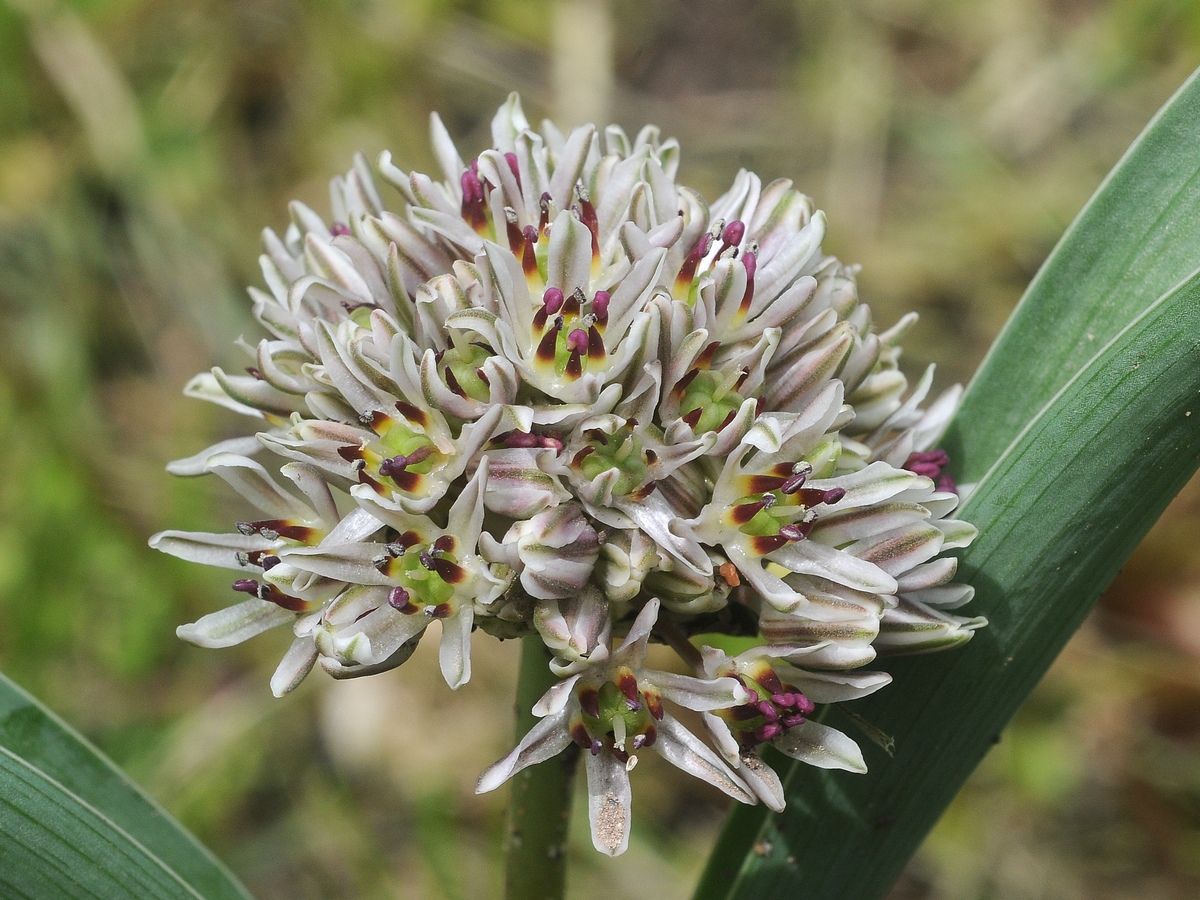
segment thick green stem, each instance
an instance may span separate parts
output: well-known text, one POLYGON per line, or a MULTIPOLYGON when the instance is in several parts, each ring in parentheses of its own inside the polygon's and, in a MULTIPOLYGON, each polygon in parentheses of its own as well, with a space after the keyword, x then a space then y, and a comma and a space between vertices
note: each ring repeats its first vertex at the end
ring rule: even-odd
MULTIPOLYGON (((524 770, 513 777, 505 849, 505 900, 561 900, 565 895, 566 869, 566 847, 573 777, 578 758, 578 748, 573 744, 559 756, 524 770)), ((516 704, 517 734, 518 741, 537 721, 531 711, 533 705, 557 680, 548 667, 551 657, 538 634, 523 638, 516 704)))

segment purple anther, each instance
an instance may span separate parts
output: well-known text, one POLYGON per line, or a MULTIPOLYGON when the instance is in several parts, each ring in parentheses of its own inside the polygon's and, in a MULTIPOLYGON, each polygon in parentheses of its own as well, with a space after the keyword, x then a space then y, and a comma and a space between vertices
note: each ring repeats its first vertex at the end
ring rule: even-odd
POLYGON ((791 713, 784 716, 780 719, 780 724, 786 729, 792 728, 804 723, 807 717, 801 713, 791 713))
POLYGON ((264 376, 260 370, 254 367, 245 367, 245 371, 252 377, 259 381, 265 380, 264 376))
POLYGON ((801 714, 808 715, 815 711, 816 705, 806 696, 802 694, 795 694, 796 698, 795 707, 801 714))
POLYGON ((780 488, 781 492, 786 495, 790 495, 795 493, 802 488, 809 474, 809 470, 803 470, 792 475, 784 481, 780 488))
POLYGON ((410 594, 406 589, 400 586, 395 586, 390 591, 388 597, 388 602, 391 607, 397 610, 403 610, 410 605, 410 594))
POLYGON ((788 524, 781 527, 778 532, 779 536, 784 538, 789 541, 799 541, 805 539, 809 531, 811 531, 811 527, 807 529, 801 524, 788 524))
POLYGON ((391 458, 384 459, 379 465, 379 475, 385 477, 389 477, 400 474, 407 468, 408 462, 408 458, 402 454, 391 458))
POLYGON ((561 309, 564 303, 565 299, 563 292, 560 288, 554 287, 548 287, 543 294, 543 302, 548 315, 556 315, 561 309))
POLYGON ((912 453, 901 467, 920 475, 935 480, 941 475, 942 469, 950 463, 948 454, 942 450, 912 453))
POLYGON ((798 695, 786 692, 773 694, 770 699, 775 706, 786 709, 791 707, 795 704, 795 699, 798 695))
POLYGON ((556 452, 561 452, 564 446, 563 441, 558 437, 546 435, 538 437, 537 442, 540 447, 552 449, 556 452))
POLYGON ((746 272, 748 283, 752 286, 757 267, 757 253, 753 251, 747 251, 741 258, 746 272))
POLYGON ((745 234, 745 223, 741 220, 735 220, 726 225, 721 235, 722 243, 722 250, 728 247, 740 244, 745 234))
POLYGON ((634 736, 632 743, 633 749, 636 751, 643 749, 648 743, 647 735, 640 733, 634 736))
POLYGON ((778 718, 778 712, 775 706, 771 701, 761 700, 757 702, 756 706, 761 715, 765 718, 767 722, 775 722, 778 718))
POLYGON ((705 232, 685 258, 675 282, 682 284, 690 284, 693 280, 699 263, 708 254, 714 236, 709 232, 705 232))
POLYGON ((352 233, 351 229, 348 224, 340 222, 333 222, 329 228, 331 236, 335 237, 349 235, 352 233))
POLYGON ((822 502, 829 504, 833 504, 838 502, 843 499, 846 493, 845 488, 837 487, 825 491, 822 502))
POLYGON ((756 729, 753 733, 755 739, 760 742, 764 742, 769 741, 783 734, 784 728, 780 724, 774 723, 768 723, 756 729))
POLYGON ((598 756, 603 748, 603 744, 599 739, 593 738, 591 743, 590 752, 592 756, 598 756))
POLYGON ((567 337, 566 344, 568 350, 578 352, 586 351, 588 346, 588 334, 581 329, 575 328, 570 331, 567 337))
POLYGON ((484 195, 482 183, 475 172, 468 168, 462 175, 460 179, 463 196, 463 204, 465 209, 469 204, 483 203, 484 195))
POLYGON ((280 557, 268 554, 264 554, 260 558, 259 562, 264 571, 268 571, 281 563, 280 557))
POLYGON ((232 588, 235 592, 245 593, 257 596, 260 586, 258 581, 251 579, 239 579, 233 583, 232 588))
POLYGON ((422 566, 428 570, 432 571, 436 571, 436 562, 433 556, 427 551, 421 551, 418 558, 422 566))
POLYGON ((591 310, 599 323, 607 323, 609 305, 611 297, 609 291, 597 291, 592 300, 591 310))
POLYGON ((549 223, 549 215, 552 198, 549 192, 544 192, 539 199, 539 208, 540 212, 538 230, 541 233, 545 233, 549 223))
POLYGON ((531 245, 538 243, 539 234, 537 229, 532 225, 527 225, 522 229, 522 234, 525 240, 531 245))

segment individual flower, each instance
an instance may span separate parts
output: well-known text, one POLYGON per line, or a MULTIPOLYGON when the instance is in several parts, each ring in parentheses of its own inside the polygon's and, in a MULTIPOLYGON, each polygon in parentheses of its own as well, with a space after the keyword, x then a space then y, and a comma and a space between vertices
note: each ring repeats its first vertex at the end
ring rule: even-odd
POLYGON ((765 183, 744 170, 712 205, 676 179, 680 147, 649 126, 631 138, 620 129, 532 127, 514 95, 492 121, 492 146, 464 159, 435 114, 431 126, 440 175, 404 172, 384 153, 377 172, 396 194, 385 197, 363 157, 332 183, 329 217, 296 202, 284 233, 263 232, 262 287, 250 291, 262 338, 237 345, 243 364, 200 373, 185 391, 240 413, 253 430, 171 465, 180 474, 216 473, 263 513, 227 535, 164 531, 151 544, 185 559, 237 570, 238 602, 179 629, 182 637, 207 646, 226 646, 287 623, 294 638, 270 684, 277 695, 293 689, 315 666, 340 679, 382 672, 405 662, 436 619, 442 674, 454 689, 469 681, 471 633, 544 641, 558 682, 536 707, 543 720, 479 784, 484 790, 574 742, 586 748, 594 842, 607 854, 623 850, 629 826, 629 767, 645 746, 742 801, 783 802, 757 751, 764 741, 808 762, 861 770, 856 744, 808 719, 816 704, 848 701, 885 685, 885 676, 856 672, 883 652, 925 652, 962 643, 984 622, 956 614, 973 592, 957 582, 953 551, 970 543, 976 531, 953 517, 959 498, 938 439, 958 404, 957 387, 931 400, 932 368, 911 387, 899 366, 901 338, 915 316, 878 332, 850 267, 824 251, 825 215, 786 179, 765 183), (688 641, 710 632, 757 638, 762 646, 731 659, 688 641), (670 643, 692 675, 670 674, 644 665, 647 642, 670 643), (715 751, 673 719, 663 701, 706 714, 715 751))
POLYGON ((746 785, 716 754, 682 726, 663 706, 664 700, 695 711, 722 709, 751 701, 751 696, 734 677, 703 679, 644 668, 646 650, 660 605, 653 599, 642 608, 621 645, 602 660, 554 685, 534 706, 534 713, 542 717, 511 753, 485 770, 475 787, 478 793, 492 791, 521 770, 557 755, 573 743, 583 748, 589 797, 589 815, 593 844, 600 851, 615 857, 627 848, 631 816, 631 794, 629 776, 641 749, 652 747, 672 764, 711 783, 733 798, 749 803, 756 802, 746 785))
POLYGON ((819 647, 800 648, 767 646, 753 649, 732 658, 717 649, 705 648, 704 671, 712 678, 731 677, 746 689, 748 696, 745 702, 704 714, 704 721, 722 754, 763 803, 777 812, 784 808, 784 792, 778 776, 762 759, 758 748, 767 743, 794 759, 822 768, 866 772, 866 765, 857 743, 842 732, 809 719, 818 704, 855 700, 878 690, 892 681, 889 674, 877 672, 827 672, 803 670, 793 663, 804 663, 819 647))

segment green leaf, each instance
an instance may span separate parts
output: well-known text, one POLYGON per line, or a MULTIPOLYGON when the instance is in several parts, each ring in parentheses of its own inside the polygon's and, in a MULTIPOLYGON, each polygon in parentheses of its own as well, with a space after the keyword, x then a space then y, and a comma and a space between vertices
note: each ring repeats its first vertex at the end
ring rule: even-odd
MULTIPOLYGON (((978 485, 960 515, 980 528, 978 540, 963 554, 959 573, 978 590, 969 612, 988 616, 991 624, 964 647, 945 654, 892 661, 887 667, 896 680, 887 690, 854 704, 854 713, 896 740, 894 759, 862 740, 870 771, 863 777, 782 762, 789 808, 775 817, 754 806, 734 810, 697 891, 696 898, 875 898, 883 894, 1164 507, 1200 465, 1200 123, 1200 85, 1194 75, 1131 149, 1047 261, 969 391, 949 443, 978 485)), ((854 725, 835 708, 825 721, 854 734, 854 725)))
POLYGON ((0 896, 36 900, 103 898, 200 898, 207 900, 249 900, 249 895, 214 857, 83 738, 5 677, 0 674, 0 896))
POLYGON ((1053 394, 1149 304, 1181 283, 1200 265, 1200 69, 1158 113, 1105 180, 1047 259, 969 386, 955 426, 943 441, 960 481, 973 482, 983 474, 1053 394))

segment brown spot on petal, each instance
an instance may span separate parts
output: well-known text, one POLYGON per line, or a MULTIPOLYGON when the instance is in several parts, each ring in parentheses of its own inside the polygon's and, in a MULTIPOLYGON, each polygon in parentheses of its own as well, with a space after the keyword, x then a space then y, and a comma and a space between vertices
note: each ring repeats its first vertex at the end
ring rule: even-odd
POLYGON ((779 535, 760 535, 752 537, 751 542, 752 547, 756 555, 763 556, 778 549, 788 543, 788 539, 779 535))
POLYGON ((443 558, 432 557, 432 569, 448 584, 456 585, 463 583, 467 577, 467 573, 464 568, 455 563, 443 558))
POLYGON ((401 399, 395 405, 398 411, 409 421, 420 426, 425 427, 429 424, 429 419, 426 413, 418 407, 401 399))
POLYGON ((777 475, 767 475, 757 474, 746 477, 746 493, 763 493, 778 489, 786 482, 786 477, 777 475))
POLYGON ((696 360, 695 365, 698 368, 709 368, 716 351, 720 347, 720 342, 712 342, 705 347, 696 360))

